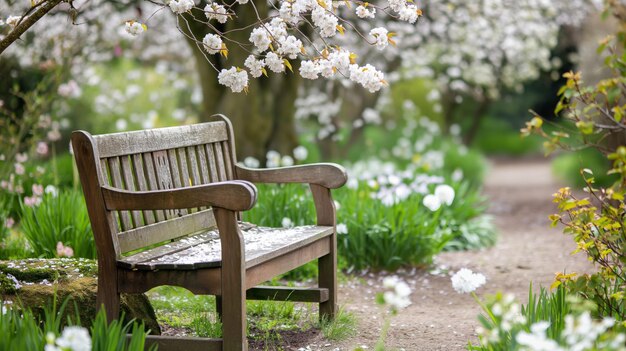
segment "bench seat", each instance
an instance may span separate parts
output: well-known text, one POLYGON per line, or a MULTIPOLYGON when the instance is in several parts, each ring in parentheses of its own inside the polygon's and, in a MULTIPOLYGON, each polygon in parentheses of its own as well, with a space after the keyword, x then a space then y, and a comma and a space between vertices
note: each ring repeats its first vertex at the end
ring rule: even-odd
MULTIPOLYGON (((118 260, 118 267, 126 269, 141 270, 183 270, 221 267, 221 244, 218 231, 214 229, 180 239, 176 241, 132 255, 124 257, 118 260)), ((245 243, 245 268, 251 268, 276 257, 293 251, 306 246, 323 238, 333 234, 333 226, 317 226, 313 225, 287 228, 279 228, 263 227, 241 222, 239 226, 245 243)))

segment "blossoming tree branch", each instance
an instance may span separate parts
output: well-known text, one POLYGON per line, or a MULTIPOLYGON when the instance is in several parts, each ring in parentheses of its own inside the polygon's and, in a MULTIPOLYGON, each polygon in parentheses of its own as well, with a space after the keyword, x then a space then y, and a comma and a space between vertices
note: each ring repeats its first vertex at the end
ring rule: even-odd
MULTIPOLYGON (((167 8, 177 15, 176 28, 201 49, 208 62, 218 73, 218 82, 236 92, 247 91, 249 77, 256 78, 272 73, 283 73, 287 70, 293 71, 292 60, 300 60, 298 72, 305 79, 330 78, 339 75, 359 84, 371 92, 379 91, 386 83, 383 73, 370 64, 358 64, 357 57, 350 49, 335 44, 334 37, 348 31, 352 31, 367 44, 383 50, 390 44, 395 45, 393 38, 394 34, 383 27, 371 28, 366 34, 351 22, 359 18, 367 21, 380 14, 399 20, 415 24, 422 11, 415 5, 406 0, 391 0, 380 6, 357 0, 287 0, 271 2, 267 12, 253 1, 241 0, 216 2, 208 1, 204 7, 197 6, 194 0, 171 0, 166 3, 154 3, 159 6, 149 18, 160 15, 161 10, 167 8), (219 69, 213 62, 211 55, 220 55, 226 58, 234 45, 248 54, 244 62, 234 62, 230 68, 219 69), (252 8, 255 14, 254 23, 243 23, 235 29, 223 30, 222 23, 239 20, 238 13, 245 6, 252 8), (192 23, 206 26, 207 34, 202 38, 193 37, 192 23), (247 41, 240 41, 240 32, 250 33, 247 41)), ((0 53, 16 40, 39 19, 59 4, 59 0, 45 0, 37 2, 33 1, 32 5, 22 16, 12 15, 5 20, 11 29, 1 42, 0 53)), ((124 25, 127 32, 135 37, 148 29, 148 24, 130 18, 124 25)), ((71 12, 80 10, 70 0, 69 5, 71 12)))

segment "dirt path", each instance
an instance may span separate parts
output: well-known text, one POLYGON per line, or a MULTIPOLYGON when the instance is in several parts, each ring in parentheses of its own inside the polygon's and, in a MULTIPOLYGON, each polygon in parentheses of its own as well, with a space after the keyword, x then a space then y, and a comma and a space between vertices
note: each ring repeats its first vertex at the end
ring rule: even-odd
MULTIPOLYGON (((387 343, 387 347, 408 350, 464 350, 468 340, 476 340, 474 329, 478 326, 476 317, 481 310, 470 296, 456 293, 451 286, 448 272, 455 272, 464 266, 487 276, 487 284, 477 291, 479 296, 505 291, 515 294, 522 303, 527 299, 529 284, 550 286, 556 271, 583 272, 591 269, 583 256, 569 256, 574 247, 570 239, 556 229, 549 228, 548 215, 554 212, 551 196, 559 187, 552 178, 549 161, 541 160, 526 160, 511 162, 494 162, 486 180, 485 193, 489 197, 490 212, 500 235, 497 246, 482 251, 443 253, 436 258, 436 262, 445 272, 437 275, 423 271, 405 272, 400 274, 414 288, 411 297, 413 304, 393 318, 387 343)), ((357 336, 340 343, 322 344, 318 340, 310 340, 310 350, 351 350, 355 347, 365 345, 371 350, 377 341, 382 323, 382 312, 374 300, 376 292, 381 291, 381 276, 369 275, 362 279, 344 283, 340 289, 340 303, 357 316, 359 321, 357 336)))

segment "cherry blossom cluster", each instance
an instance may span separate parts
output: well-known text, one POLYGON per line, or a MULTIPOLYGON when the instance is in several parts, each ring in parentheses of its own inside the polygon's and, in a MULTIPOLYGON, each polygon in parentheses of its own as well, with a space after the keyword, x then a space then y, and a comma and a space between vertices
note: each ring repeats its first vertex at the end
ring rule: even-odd
MULTIPOLYGON (((242 65, 228 68, 215 68, 218 72, 218 82, 228 87, 234 92, 247 91, 249 76, 257 78, 270 72, 283 73, 294 70, 290 60, 300 60, 298 72, 304 79, 332 78, 341 77, 361 85, 371 92, 376 92, 387 84, 384 73, 371 64, 357 65, 357 56, 351 51, 329 41, 339 34, 350 32, 381 51, 390 44, 395 45, 394 34, 381 26, 373 28, 366 35, 349 21, 353 19, 374 19, 377 13, 383 13, 414 25, 422 11, 415 5, 404 0, 390 0, 383 8, 356 0, 347 2, 316 0, 283 0, 272 4, 275 10, 266 18, 257 17, 258 22, 250 29, 248 43, 237 42, 215 28, 216 23, 223 24, 236 19, 235 4, 228 5, 215 2, 210 2, 201 8, 192 0, 170 0, 167 4, 172 12, 185 21, 191 18, 196 21, 202 21, 196 16, 199 11, 203 11, 209 29, 215 29, 201 40, 193 38, 208 55, 217 55, 228 56, 228 45, 238 45, 250 53, 242 65), (302 28, 311 27, 316 35, 304 35, 302 28), (358 6, 353 9, 353 3, 358 6)), ((133 36, 143 31, 133 22, 126 22, 126 30, 133 36)), ((237 0, 236 6, 256 6, 246 0, 237 0)))

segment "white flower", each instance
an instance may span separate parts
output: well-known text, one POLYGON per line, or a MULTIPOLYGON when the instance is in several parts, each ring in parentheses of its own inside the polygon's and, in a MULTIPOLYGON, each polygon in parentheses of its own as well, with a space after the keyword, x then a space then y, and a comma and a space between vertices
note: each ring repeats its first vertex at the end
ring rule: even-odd
POLYGON ((309 60, 305 60, 307 61, 301 61, 301 64, 299 70, 300 75, 304 78, 313 80, 317 79, 320 72, 320 68, 317 62, 309 60))
POLYGON ((204 9, 203 9, 208 20, 215 19, 220 23, 226 23, 228 17, 226 9, 223 5, 218 4, 214 3, 210 3, 206 5, 204 9))
POLYGON ((323 38, 330 37, 334 36, 337 30, 338 18, 334 15, 330 13, 322 7, 319 6, 312 11, 311 16, 314 25, 320 29, 320 34, 323 38))
POLYGON ((92 342, 87 329, 82 327, 76 326, 67 326, 63 331, 60 337, 56 340, 56 344, 62 348, 66 348, 75 351, 91 351, 92 342))
POLYGON ((336 227, 336 233, 339 234, 348 234, 348 229, 347 225, 343 223, 338 223, 336 227))
POLYGON ((251 168, 257 168, 261 165, 260 164, 259 160, 253 157, 249 156, 243 160, 245 166, 251 168))
POLYGON ((375 67, 369 64, 361 67, 355 64, 349 66, 350 74, 349 79, 361 85, 372 93, 373 93, 381 89, 384 84, 384 74, 376 69, 375 67))
POLYGON ((378 50, 382 50, 382 49, 386 48, 389 42, 388 33, 387 29, 381 27, 377 27, 370 30, 370 36, 378 50))
POLYGON ((127 33, 133 36, 137 36, 145 31, 144 25, 142 23, 134 21, 127 21, 125 24, 125 29, 127 33))
POLYGON ((418 8, 414 5, 409 5, 403 8, 398 12, 400 20, 408 22, 412 24, 416 22, 419 16, 418 12, 418 8))
POLYGON ((294 226, 294 224, 290 218, 286 217, 284 217, 281 222, 282 227, 285 228, 290 228, 294 226))
POLYGON ((268 49, 272 41, 269 34, 267 29, 262 27, 257 27, 253 29, 249 38, 250 42, 252 42, 258 50, 262 52, 268 49))
POLYGON ((219 35, 213 34, 206 34, 202 41, 204 49, 210 54, 215 54, 221 51, 223 43, 221 38, 219 35))
POLYGON ((269 52, 266 56, 265 60, 266 66, 267 67, 272 71, 276 73, 281 73, 285 71, 285 67, 283 59, 275 53, 273 52, 269 52))
POLYGON ((406 283, 395 276, 388 276, 383 279, 383 286, 389 290, 384 292, 383 296, 385 303, 390 305, 394 310, 398 310, 408 306, 412 303, 409 298, 411 291, 410 287, 406 283))
POLYGON ((222 69, 218 76, 218 81, 219 83, 228 87, 234 92, 241 92, 247 87, 248 83, 248 76, 247 71, 239 69, 235 67, 231 67, 229 70, 222 69))
POLYGON ((452 276, 451 280, 453 288, 459 293, 469 293, 474 291, 481 286, 485 284, 486 280, 485 276, 479 273, 473 273, 470 269, 463 268, 452 276))
POLYGON ((289 35, 284 39, 280 41, 280 45, 277 51, 280 55, 289 57, 290 59, 294 59, 298 56, 296 55, 301 52, 303 46, 301 41, 293 36, 289 35))
POLYGON ((356 8, 356 15, 360 18, 374 18, 375 16, 376 10, 377 9, 373 8, 370 10, 365 7, 361 5, 356 8))
POLYGON ((58 195, 58 189, 53 185, 47 185, 45 188, 44 192, 47 194, 52 196, 53 197, 59 196, 58 195))
POLYGON ((435 189, 434 195, 440 200, 440 202, 445 204, 449 206, 453 203, 455 197, 455 193, 454 189, 450 186, 445 184, 440 184, 442 185, 438 185, 435 189))
POLYGON ((266 167, 271 168, 279 167, 280 166, 281 158, 281 154, 274 150, 269 150, 266 155, 266 167))
POLYGON ((431 194, 427 194, 423 199, 423 205, 425 206, 432 211, 436 211, 441 207, 441 203, 440 199, 436 196, 431 194))
POLYGON ((301 161, 305 160, 308 156, 308 151, 305 146, 299 145, 301 146, 296 147, 293 151, 294 156, 296 160, 301 161))
POLYGON ((169 2, 169 6, 172 11, 177 14, 181 14, 190 11, 193 7, 195 5, 193 0, 172 0, 169 2))
POLYGON ((6 24, 12 27, 16 27, 19 22, 21 18, 21 16, 8 16, 8 18, 6 20, 6 24))
POLYGON ((255 78, 256 78, 260 77, 263 73, 263 68, 265 64, 263 60, 259 60, 253 55, 249 55, 246 59, 244 63, 244 67, 245 65, 249 70, 251 76, 255 78))
POLYGON ((280 163, 283 166, 292 166, 294 163, 294 161, 292 157, 288 155, 286 155, 282 157, 280 163))
POLYGON ((22 286, 19 282, 14 276, 10 274, 6 274, 6 277, 13 282, 14 287, 17 291, 18 290, 22 288, 22 286))

